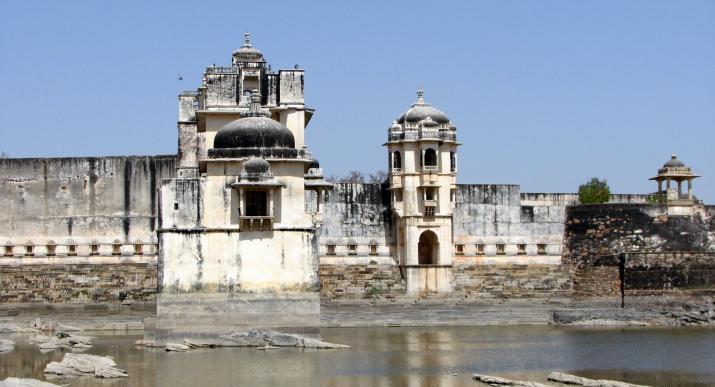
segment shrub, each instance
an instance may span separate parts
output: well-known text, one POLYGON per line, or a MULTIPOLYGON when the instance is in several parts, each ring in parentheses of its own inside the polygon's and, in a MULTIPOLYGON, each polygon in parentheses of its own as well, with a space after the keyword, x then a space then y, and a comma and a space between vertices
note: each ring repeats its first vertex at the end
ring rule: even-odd
POLYGON ((608 202, 610 198, 610 189, 605 180, 599 180, 598 178, 594 177, 584 184, 580 185, 578 190, 579 200, 582 204, 598 204, 608 202))

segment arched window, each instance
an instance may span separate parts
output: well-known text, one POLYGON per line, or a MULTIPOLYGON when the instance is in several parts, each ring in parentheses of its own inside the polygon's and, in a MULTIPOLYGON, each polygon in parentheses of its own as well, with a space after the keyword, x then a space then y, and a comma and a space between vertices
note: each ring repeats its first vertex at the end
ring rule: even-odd
POLYGON ((70 256, 76 256, 77 254, 77 244, 71 239, 67 241, 67 247, 68 245, 67 254, 70 256))
POLYGON ((395 151, 394 153, 393 151, 393 166, 392 164, 393 171, 397 172, 401 171, 402 167, 401 164, 401 154, 399 151, 395 151))
POLYGON ((34 256, 34 244, 32 241, 28 241, 25 246, 25 256, 34 256))
POLYGON ((457 171, 456 156, 456 152, 450 152, 450 172, 455 172, 457 171))
POLYGON ((431 148, 427 148, 424 152, 424 161, 423 166, 428 170, 436 170, 437 164, 437 153, 435 149, 431 148))
POLYGON ((143 255, 143 244, 140 239, 134 242, 134 254, 137 255, 143 255))

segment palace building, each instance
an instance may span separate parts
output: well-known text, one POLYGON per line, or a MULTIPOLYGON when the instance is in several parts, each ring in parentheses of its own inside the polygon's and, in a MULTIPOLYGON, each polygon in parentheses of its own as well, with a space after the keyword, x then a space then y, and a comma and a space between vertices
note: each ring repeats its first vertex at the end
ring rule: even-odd
MULTIPOLYGON (((14 159, 0 159, 0 243, 4 249, 0 259, 0 301, 28 303, 156 303, 158 339, 210 335, 250 326, 272 327, 307 332, 320 325, 321 301, 375 297, 452 297, 469 298, 570 296, 574 288, 573 270, 566 264, 568 208, 579 203, 574 193, 524 193, 518 185, 458 184, 459 158, 458 126, 444 112, 427 102, 424 91, 388 126, 385 148, 389 160, 387 180, 383 184, 326 182, 321 166, 310 150, 306 129, 314 112, 304 101, 305 69, 295 68, 273 71, 247 34, 243 46, 232 54, 229 67, 207 66, 198 89, 179 93, 178 150, 177 155, 14 159)), ((698 176, 674 156, 657 173, 657 195, 612 195, 611 204, 646 207, 651 215, 710 218, 711 209, 693 197, 691 181, 698 176), (687 194, 681 191, 681 182, 688 182, 687 194)), ((385 139, 375 138, 376 147, 385 139)))

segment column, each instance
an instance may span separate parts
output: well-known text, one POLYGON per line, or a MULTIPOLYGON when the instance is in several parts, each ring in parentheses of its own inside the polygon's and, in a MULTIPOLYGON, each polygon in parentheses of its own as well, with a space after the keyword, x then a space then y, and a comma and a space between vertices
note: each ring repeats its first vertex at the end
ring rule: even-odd
POLYGON ((687 181, 688 195, 688 199, 691 200, 693 199, 692 190, 692 179, 688 179, 687 181))
POLYGON ((661 195, 662 193, 662 180, 659 179, 657 180, 658 184, 658 194, 661 195))
POLYGON ((682 180, 678 179, 680 180, 677 180, 678 193, 678 199, 680 199, 681 194, 682 190, 681 192, 682 184, 682 180))

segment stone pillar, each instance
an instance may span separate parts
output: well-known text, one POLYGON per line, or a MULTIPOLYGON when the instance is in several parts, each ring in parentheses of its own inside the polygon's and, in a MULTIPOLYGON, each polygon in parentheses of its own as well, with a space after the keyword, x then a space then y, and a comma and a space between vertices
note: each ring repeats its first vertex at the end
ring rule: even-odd
POLYGON ((680 198, 682 191, 682 180, 677 180, 678 194, 678 198, 680 198))
POLYGON ((693 199, 692 190, 692 179, 688 179, 687 181, 688 195, 688 199, 691 200, 693 199))
POLYGON ((658 182, 658 194, 661 195, 662 193, 662 180, 659 179, 658 182))

